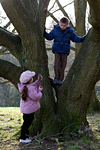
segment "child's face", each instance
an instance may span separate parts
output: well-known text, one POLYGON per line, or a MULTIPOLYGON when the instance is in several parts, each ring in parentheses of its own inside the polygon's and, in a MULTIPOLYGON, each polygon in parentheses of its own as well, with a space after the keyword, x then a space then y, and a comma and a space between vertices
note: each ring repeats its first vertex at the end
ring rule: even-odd
POLYGON ((29 82, 30 83, 34 82, 33 81, 33 78, 31 78, 29 82))
POLYGON ((60 28, 63 32, 64 29, 65 31, 68 26, 68 24, 60 22, 59 23, 60 28))

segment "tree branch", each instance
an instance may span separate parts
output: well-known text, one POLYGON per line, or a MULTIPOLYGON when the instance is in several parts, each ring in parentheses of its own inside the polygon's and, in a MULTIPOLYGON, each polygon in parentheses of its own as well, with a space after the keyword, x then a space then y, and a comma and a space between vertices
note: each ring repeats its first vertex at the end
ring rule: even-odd
POLYGON ((39 25, 41 22, 42 27, 45 26, 45 21, 47 14, 47 8, 50 0, 40 0, 39 3, 39 4, 36 17, 36 21, 39 25), (43 18, 43 16, 44 16, 44 17, 43 18))
POLYGON ((54 6, 56 2, 54 2, 52 6, 49 10, 49 11, 52 10, 52 9, 54 6))
POLYGON ((4 28, 8 28, 6 27, 10 26, 11 22, 10 20, 4 27, 4 28))
POLYGON ((22 50, 23 52, 22 47, 21 40, 19 36, 12 33, 1 27, 0 28, 0 41, 1 45, 2 45, 7 48, 8 48, 12 55, 14 55, 19 61, 22 66, 22 50))
POLYGON ((97 2, 90 0, 86 0, 89 2, 90 8, 90 13, 88 19, 90 24, 95 27, 99 27, 100 29, 100 5, 99 1, 95 1, 97 2))
MULTIPOLYGON (((73 0, 72 2, 62 7, 64 8, 73 3, 75 2, 73 0)), ((61 10, 59 9, 61 8, 57 9, 51 13, 53 14, 58 11, 61 10)), ((50 11, 52 8, 52 6, 49 10, 49 13, 50 11)))
POLYGON ((7 81, 3 81, 5 82, 0 82, 0 85, 6 84, 11 82, 7 81))
POLYGON ((21 41, 19 36, 12 33, 1 27, 0 28, 0 43, 4 44, 2 45, 4 46, 11 50, 12 51, 13 49, 17 49, 16 48, 19 44, 21 48, 21 41))
POLYGON ((48 11, 47 10, 48 15, 52 17, 53 20, 57 23, 59 23, 59 21, 55 18, 53 14, 48 11))
POLYGON ((8 80, 17 87, 17 83, 19 82, 19 77, 23 70, 22 68, 15 65, 7 61, 0 59, 0 76, 8 80))
MULTIPOLYGON (((29 16, 34 19, 35 18, 38 7, 38 3, 37 0, 24 0, 24 2, 22 2, 22 6, 20 7, 24 7, 25 10, 23 11, 25 11, 29 14, 27 15, 31 15, 29 16), (29 8, 30 8, 30 9, 29 10, 29 8)), ((18 2, 19 4, 19 1, 18 2)))
MULTIPOLYGON (((60 0, 56 0, 57 3, 60 9, 64 15, 65 16, 68 18, 69 18, 68 14, 67 14, 62 6, 59 1, 60 0)), ((74 29, 75 31, 75 27, 74 27, 72 22, 71 21, 70 19, 70 23, 71 25, 74 29)))
MULTIPOLYGON (((99 1, 87 0, 89 2, 89 5, 90 5, 90 13, 91 15, 94 19, 97 20, 98 22, 100 22, 100 4, 99 1)), ((100 24, 100 23, 99 23, 100 24)))
POLYGON ((4 53, 8 51, 8 49, 2 47, 0 50, 0 55, 4 55, 4 53))
MULTIPOLYGON (((34 5, 34 1, 32 0, 31 0, 30 4, 29 1, 25 0, 23 3, 23 1, 15 0, 11 1, 13 0, 4 0, 0 2, 2 3, 1 4, 7 15, 14 26, 17 30, 18 34, 19 32, 20 37, 22 37, 26 35, 27 33, 27 37, 29 36, 30 38, 30 33, 27 31, 30 31, 26 29, 31 27, 30 26, 32 23, 33 27, 35 25, 34 18, 32 20, 33 15, 30 13, 35 11, 31 10, 33 11, 29 11, 34 7, 33 3, 34 5), (28 4, 30 6, 28 10, 27 11, 27 6, 25 9, 26 4, 28 4)), ((35 31, 34 27, 33 30, 35 31)))

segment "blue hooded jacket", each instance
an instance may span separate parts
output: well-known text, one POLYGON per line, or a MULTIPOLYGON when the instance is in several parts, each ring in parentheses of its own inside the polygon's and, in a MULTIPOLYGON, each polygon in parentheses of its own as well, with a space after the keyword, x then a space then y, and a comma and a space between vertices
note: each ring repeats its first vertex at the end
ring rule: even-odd
POLYGON ((68 26, 65 31, 64 34, 61 30, 59 24, 55 25, 54 24, 54 29, 52 29, 50 33, 47 33, 45 30, 44 37, 48 40, 53 40, 54 38, 54 42, 52 47, 52 51, 53 53, 57 52, 60 53, 65 53, 69 54, 70 52, 70 40, 74 42, 78 43, 82 42, 85 38, 86 37, 80 37, 75 34, 72 27, 68 26))

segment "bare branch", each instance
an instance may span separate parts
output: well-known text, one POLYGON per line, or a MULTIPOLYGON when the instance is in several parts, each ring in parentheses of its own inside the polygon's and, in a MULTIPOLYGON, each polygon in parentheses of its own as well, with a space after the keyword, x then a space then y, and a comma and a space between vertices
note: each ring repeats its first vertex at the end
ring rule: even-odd
MULTIPOLYGON (((16 0, 10 1, 12 0, 4 0, 0 2, 2 3, 1 4, 7 15, 14 26, 17 30, 17 31, 20 35, 20 37, 25 36, 23 35, 27 33, 27 37, 31 35, 30 34, 27 30, 27 28, 30 28, 30 26, 28 25, 33 24, 33 27, 35 23, 34 21, 33 14, 30 13, 33 12, 31 13, 35 12, 32 10, 32 11, 30 10, 34 7, 32 6, 36 7, 33 5, 35 1, 37 2, 37 0, 32 1, 34 0, 30 0, 30 4, 29 1, 25 1, 25 3, 23 3, 23 1, 16 0), (27 6, 25 9, 26 4, 31 6, 28 8, 31 8, 27 10, 27 6), (16 21, 15 19, 16 17, 16 21)), ((34 27, 33 30, 35 30, 34 27)))
POLYGON ((47 52, 48 51, 52 50, 51 46, 50 48, 46 48, 47 52))
MULTIPOLYGON (((63 7, 63 8, 67 7, 67 6, 72 4, 73 3, 75 2, 73 0, 72 2, 64 6, 63 7)), ((58 11, 61 10, 59 9, 61 8, 57 9, 51 13, 53 14, 58 11)), ((49 11, 51 10, 50 8, 49 11)))
POLYGON ((75 2, 73 1, 67 4, 68 5, 63 6, 63 8, 68 6, 69 5, 70 5, 75 2))
MULTIPOLYGON (((60 9, 64 15, 65 16, 69 18, 68 14, 67 14, 62 6, 59 1, 60 0, 56 0, 57 3, 60 9)), ((75 27, 74 27, 72 22, 70 21, 71 26, 75 29, 75 27)))
POLYGON ((0 55, 4 55, 4 53, 8 51, 8 49, 2 47, 0 50, 0 55))
POLYGON ((96 3, 95 1, 87 0, 90 6, 90 10, 89 19, 88 17, 89 23, 93 26, 100 27, 100 14, 99 10, 100 12, 100 7, 99 2, 96 3))
POLYGON ((49 16, 51 16, 56 23, 59 23, 59 21, 55 18, 53 14, 48 11, 47 12, 49 16))
POLYGON ((12 31, 12 33, 15 33, 16 29, 14 28, 12 31))
POLYGON ((56 2, 54 2, 52 6, 49 10, 49 13, 50 11, 54 6, 56 2))
POLYGON ((4 28, 8 28, 6 27, 10 26, 11 22, 10 20, 4 27, 4 28))
POLYGON ((12 50, 13 49, 14 49, 19 45, 21 45, 21 41, 18 35, 16 35, 12 33, 1 27, 0 28, 0 43, 3 43, 1 44, 8 48, 12 50))
POLYGON ((23 70, 22 68, 15 65, 7 61, 0 59, 0 76, 3 77, 3 78, 8 80, 17 87, 17 83, 19 82, 19 77, 21 73, 23 70))
POLYGON ((3 81, 5 82, 1 82, 0 85, 6 84, 11 82, 7 81, 3 81))
POLYGON ((0 28, 0 41, 1 45, 2 45, 7 48, 8 48, 12 55, 14 55, 19 61, 22 66, 22 51, 23 51, 20 37, 19 36, 12 33, 1 27, 0 28))

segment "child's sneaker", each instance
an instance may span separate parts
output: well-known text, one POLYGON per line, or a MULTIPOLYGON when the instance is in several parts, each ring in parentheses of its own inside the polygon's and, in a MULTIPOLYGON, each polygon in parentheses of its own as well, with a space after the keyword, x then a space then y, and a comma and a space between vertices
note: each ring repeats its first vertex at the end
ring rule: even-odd
POLYGON ((58 82, 57 82, 60 86, 62 83, 62 81, 58 79, 58 82))
POLYGON ((55 78, 53 82, 55 84, 59 83, 58 82, 58 79, 55 78))
POLYGON ((31 142, 31 139, 26 138, 25 140, 21 139, 20 138, 20 143, 27 143, 31 142))

